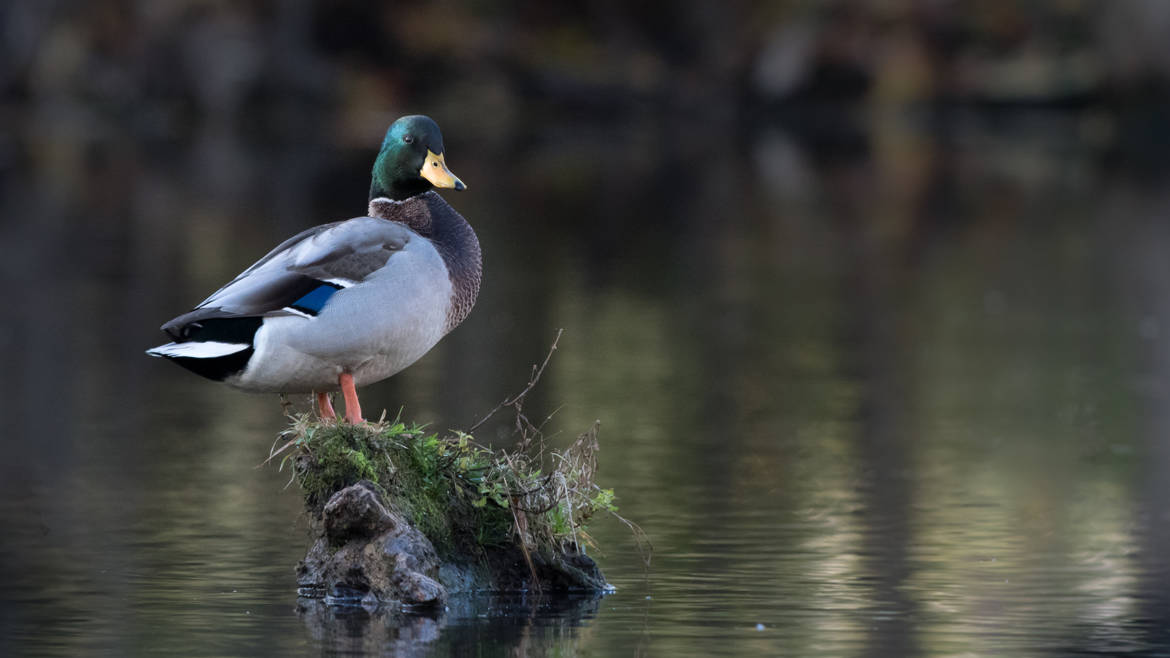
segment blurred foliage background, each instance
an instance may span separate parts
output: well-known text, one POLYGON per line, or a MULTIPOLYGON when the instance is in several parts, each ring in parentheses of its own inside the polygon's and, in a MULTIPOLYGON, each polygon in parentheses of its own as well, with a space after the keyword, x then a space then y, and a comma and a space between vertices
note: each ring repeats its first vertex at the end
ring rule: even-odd
POLYGON ((240 121, 259 110, 267 127, 288 125, 300 111, 326 109, 336 117, 336 134, 363 139, 368 117, 412 105, 440 114, 466 112, 480 121, 517 130, 540 108, 557 107, 592 116, 675 115, 734 120, 801 101, 883 106, 922 103, 957 103, 988 106, 1117 107, 1166 96, 1170 72, 1170 9, 1156 0, 1089 1, 919 0, 838 2, 594 1, 576 3, 514 2, 361 2, 354 0, 92 0, 12 0, 0 8, 0 96, 7 106, 34 102, 42 112, 81 105, 101 120, 132 122, 144 135, 164 137, 197 121, 240 121))

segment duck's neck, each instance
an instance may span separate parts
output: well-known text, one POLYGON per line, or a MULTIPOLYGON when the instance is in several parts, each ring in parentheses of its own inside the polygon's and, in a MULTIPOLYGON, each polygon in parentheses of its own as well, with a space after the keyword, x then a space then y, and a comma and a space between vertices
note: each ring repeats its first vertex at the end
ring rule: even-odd
POLYGON ((468 315, 478 296, 482 274, 482 256, 479 241, 471 225, 439 195, 432 190, 401 201, 395 201, 388 198, 375 198, 371 200, 368 208, 370 216, 402 223, 431 242, 444 260, 453 288, 453 297, 445 331, 449 331, 460 324, 468 315))
POLYGON ((431 183, 422 177, 416 172, 408 172, 403 170, 404 166, 400 157, 396 154, 395 150, 384 145, 375 160, 371 174, 371 184, 368 198, 371 200, 382 197, 397 200, 405 200, 423 193, 431 189, 431 183))
POLYGON ((369 193, 369 199, 386 198, 394 200, 406 200, 431 190, 431 183, 419 177, 417 181, 398 178, 390 182, 384 182, 381 177, 376 174, 372 178, 369 193))

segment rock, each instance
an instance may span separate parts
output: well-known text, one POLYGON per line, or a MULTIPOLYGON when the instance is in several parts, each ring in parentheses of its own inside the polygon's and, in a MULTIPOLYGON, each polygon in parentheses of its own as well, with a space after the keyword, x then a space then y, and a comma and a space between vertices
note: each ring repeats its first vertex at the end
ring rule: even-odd
POLYGON ((315 523, 315 541, 296 571, 301 594, 339 603, 383 604, 394 601, 413 606, 441 606, 447 598, 447 589, 438 582, 439 559, 431 542, 396 512, 386 508, 368 483, 359 483, 340 490, 329 499, 315 523))
POLYGON ((299 591, 304 598, 368 609, 406 605, 413 608, 442 609, 454 593, 604 593, 612 590, 595 563, 575 543, 576 534, 554 524, 549 512, 564 505, 580 525, 597 511, 610 509, 611 491, 598 489, 591 479, 596 467, 596 426, 578 439, 560 461, 573 466, 564 470, 541 477, 537 460, 512 453, 504 457, 473 443, 467 434, 439 439, 398 423, 388 427, 356 427, 346 424, 298 426, 301 450, 294 462, 311 521, 312 545, 297 570, 299 591), (596 490, 596 497, 581 493, 596 490))
POLYGON ((520 592, 538 590, 549 592, 602 592, 613 591, 596 564, 587 554, 569 552, 556 554, 531 553, 532 569, 517 546, 509 546, 490 551, 482 557, 482 564, 487 569, 466 567, 463 571, 469 574, 474 586, 468 589, 458 586, 466 583, 466 579, 454 582, 449 579, 455 570, 442 569, 442 581, 450 590, 458 592, 488 590, 500 592, 520 592))
POLYGON ((329 499, 322 512, 322 521, 324 530, 330 541, 336 546, 342 545, 352 539, 368 539, 393 528, 395 520, 379 500, 373 484, 366 481, 361 481, 355 485, 342 490, 329 499))
POLYGON ((373 608, 392 603, 425 608, 442 608, 451 593, 492 592, 521 592, 535 590, 570 592, 604 592, 610 589, 594 560, 577 551, 554 555, 532 553, 532 569, 518 546, 504 547, 464 559, 450 557, 442 563, 432 543, 401 514, 384 504, 372 483, 360 482, 333 493, 313 522, 314 543, 297 570, 299 592, 307 598, 324 598, 324 602, 373 608))

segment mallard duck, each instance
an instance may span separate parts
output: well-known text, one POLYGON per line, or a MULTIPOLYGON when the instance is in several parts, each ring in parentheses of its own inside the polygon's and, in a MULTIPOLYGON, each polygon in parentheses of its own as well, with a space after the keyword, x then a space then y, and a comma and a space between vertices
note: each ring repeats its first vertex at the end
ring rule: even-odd
POLYGON ((368 215, 307 229, 285 241, 193 309, 161 326, 173 341, 146 351, 149 355, 167 358, 195 373, 249 392, 314 393, 322 418, 336 419, 328 393, 341 389, 348 423, 363 423, 356 387, 380 381, 411 365, 465 319, 477 299, 481 277, 481 251, 475 231, 433 188, 463 190, 467 187, 446 167, 442 137, 438 125, 426 116, 402 116, 389 127, 372 170, 368 215))

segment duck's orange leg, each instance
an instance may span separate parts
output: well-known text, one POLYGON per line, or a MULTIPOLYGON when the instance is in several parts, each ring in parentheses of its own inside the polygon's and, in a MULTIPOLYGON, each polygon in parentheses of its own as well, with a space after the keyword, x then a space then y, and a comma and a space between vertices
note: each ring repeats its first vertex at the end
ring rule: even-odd
POLYGON ((321 419, 334 420, 336 415, 331 403, 328 393, 322 392, 317 392, 316 395, 317 402, 321 419))
POLYGON ((348 373, 342 373, 339 377, 339 382, 345 401, 346 420, 352 424, 359 424, 364 422, 362 417, 361 410, 352 375, 348 373))

